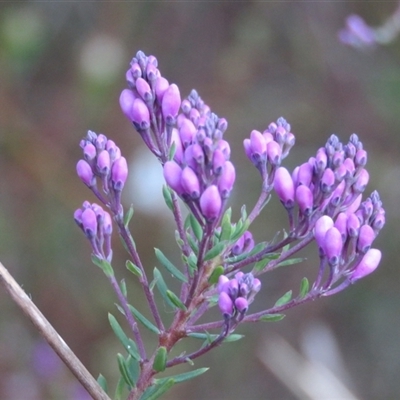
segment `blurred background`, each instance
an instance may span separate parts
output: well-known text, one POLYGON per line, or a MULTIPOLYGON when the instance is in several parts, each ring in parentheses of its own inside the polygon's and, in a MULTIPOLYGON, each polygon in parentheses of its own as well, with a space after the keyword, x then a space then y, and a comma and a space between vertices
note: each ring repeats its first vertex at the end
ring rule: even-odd
MULTIPOLYGON (((100 269, 90 263, 90 246, 71 216, 84 200, 95 200, 75 175, 75 166, 81 155, 79 142, 89 128, 113 138, 131 164, 130 182, 124 193, 126 207, 132 202, 136 210, 131 225, 137 246, 150 273, 156 264, 153 247, 161 248, 172 260, 179 260, 173 236, 174 223, 162 202, 159 181, 161 168, 153 163, 141 141, 119 109, 118 99, 129 62, 139 49, 158 58, 160 70, 167 79, 178 84, 184 97, 195 87, 213 111, 230 122, 226 137, 230 142, 238 177, 231 202, 236 216, 243 202, 251 209, 261 188, 258 174, 244 155, 242 143, 252 129, 262 130, 282 115, 291 123, 297 142, 285 164, 290 169, 308 159, 334 132, 346 143, 350 134, 357 132, 369 153, 370 184, 365 194, 378 189, 387 213, 387 223, 375 243, 385 253, 378 271, 343 293, 289 311, 282 322, 241 326, 236 333, 246 334, 245 340, 225 345, 196 361, 196 367, 211 366, 211 371, 194 380, 174 387, 164 399, 313 399, 395 399, 400 391, 400 311, 399 269, 400 129, 400 38, 388 46, 364 53, 342 45, 336 37, 349 13, 361 14, 371 25, 379 25, 390 16, 397 4, 389 2, 252 2, 62 2, 1 2, 0 8, 0 259, 95 377, 102 372, 114 392, 118 371, 115 354, 123 351, 108 325, 107 312, 115 312, 113 293, 100 269)), ((87 395, 0 286, 0 398, 5 400, 86 399, 87 395)), ((297 291, 302 277, 315 278, 318 264, 315 246, 305 251, 306 261, 263 277, 263 290, 254 302, 254 310, 272 306, 280 295, 291 289, 297 291)), ((286 215, 275 198, 252 229, 257 240, 270 240, 276 231, 287 225, 286 215)), ((116 237, 114 266, 120 279, 126 277, 130 299, 146 314, 141 292, 135 280, 124 268, 126 255, 116 237)), ((146 334, 149 350, 155 345, 151 335, 146 334)))

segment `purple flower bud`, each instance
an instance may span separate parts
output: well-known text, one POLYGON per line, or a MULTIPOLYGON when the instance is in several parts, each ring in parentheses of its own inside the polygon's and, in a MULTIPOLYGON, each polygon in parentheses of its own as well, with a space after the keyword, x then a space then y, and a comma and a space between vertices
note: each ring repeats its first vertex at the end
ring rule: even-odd
POLYGON ((227 120, 224 118, 220 118, 218 121, 217 126, 219 130, 223 133, 227 130, 228 124, 227 120))
POLYGON ((369 180, 369 174, 366 169, 365 170, 364 168, 360 170, 357 180, 353 186, 353 190, 359 193, 360 193, 364 192, 369 180))
POLYGON ((225 289, 229 281, 229 279, 228 277, 224 275, 220 275, 219 279, 218 280, 218 286, 217 284, 218 293, 225 291, 225 289))
POLYGON ((107 150, 102 150, 99 154, 97 160, 97 168, 99 173, 103 175, 107 175, 109 173, 111 164, 110 161, 110 156, 107 150))
POLYGON ((244 238, 244 242, 243 251, 249 252, 250 251, 254 248, 254 241, 252 233, 249 231, 245 231, 245 232, 242 237, 244 238))
POLYGON ((353 214, 353 213, 357 211, 361 203, 362 197, 361 193, 352 203, 348 205, 348 207, 345 211, 347 215, 353 214))
POLYGON ((294 205, 294 186, 292 178, 290 174, 287 169, 283 167, 279 167, 275 172, 274 183, 274 189, 285 208, 292 208, 294 205))
POLYGON ((342 251, 343 245, 341 234, 337 228, 333 227, 326 232, 324 240, 323 248, 324 252, 328 259, 329 264, 333 266, 339 264, 340 256, 342 251))
POLYGON ((152 101, 153 97, 153 95, 149 84, 141 77, 136 80, 136 89, 139 94, 144 101, 148 102, 152 101))
POLYGON ((253 158, 257 160, 261 158, 266 152, 266 144, 265 140, 263 136, 260 131, 254 130, 253 130, 250 135, 250 143, 251 149, 253 156, 253 158))
POLYGON ((221 150, 217 149, 216 149, 213 154, 212 163, 213 171, 216 176, 218 176, 222 173, 225 162, 225 157, 221 150))
POLYGON ((286 130, 282 126, 278 126, 275 133, 275 139, 281 146, 285 143, 287 134, 286 130))
POLYGON ((274 136, 267 130, 266 129, 263 133, 263 136, 266 143, 267 144, 272 141, 274 141, 274 136))
POLYGON ((179 128, 179 134, 182 141, 182 143, 185 148, 189 146, 192 142, 197 130, 193 123, 189 119, 185 118, 182 122, 179 128))
POLYGON ((329 168, 327 168, 324 172, 321 179, 320 186, 322 193, 329 194, 331 193, 333 186, 335 182, 335 176, 333 171, 329 168))
POLYGON ((78 226, 82 228, 82 212, 83 212, 81 208, 80 208, 76 210, 75 209, 74 215, 74 219, 78 226))
POLYGON ((222 199, 226 199, 229 196, 234 184, 236 175, 235 168, 231 162, 227 160, 224 164, 223 168, 222 173, 218 181, 218 189, 221 195, 222 199))
POLYGON ((253 281, 252 287, 251 289, 253 293, 258 293, 260 291, 261 287, 261 281, 257 278, 256 277, 253 281))
POLYGON ((240 271, 235 274, 235 278, 238 282, 241 281, 242 281, 242 279, 244 275, 245 274, 241 271, 240 271))
POLYGON ((354 213, 349 215, 348 214, 347 223, 347 231, 349 236, 352 237, 357 237, 359 233, 360 225, 360 221, 354 213))
POLYGON ((349 158, 346 158, 343 163, 348 171, 351 173, 349 174, 353 174, 355 170, 355 166, 353 160, 349 158))
POLYGON ((361 149, 357 151, 355 157, 355 164, 358 168, 359 166, 363 167, 366 165, 367 161, 367 152, 363 149, 361 149))
POLYGON ((360 229, 359 234, 357 245, 357 248, 359 252, 366 253, 370 248, 372 243, 375 238, 375 233, 372 227, 368 225, 362 225, 360 229))
POLYGON ((326 169, 328 160, 327 161, 327 156, 326 152, 324 148, 321 148, 317 151, 315 163, 316 172, 319 173, 320 173, 326 169))
POLYGON ((338 229, 341 234, 342 238, 342 241, 345 242, 347 237, 347 214, 343 212, 339 213, 334 224, 334 226, 338 229))
POLYGON ((302 214, 306 216, 308 216, 312 213, 313 209, 313 195, 309 187, 304 185, 301 185, 296 188, 295 195, 296 201, 302 214))
POLYGON ((146 105, 142 99, 138 98, 136 98, 133 103, 132 110, 132 120, 136 125, 137 128, 142 129, 147 129, 150 125, 150 118, 149 111, 146 105))
POLYGON ((193 122, 193 124, 197 127, 200 116, 200 114, 198 110, 196 108, 192 108, 190 111, 189 115, 189 119, 193 122))
POLYGON ((331 217, 324 215, 317 220, 315 224, 314 235, 314 236, 319 247, 322 248, 325 240, 325 236, 327 231, 334 226, 334 223, 331 217))
POLYGON ((335 177, 336 181, 341 182, 343 181, 345 177, 349 174, 349 172, 345 165, 343 163, 342 165, 335 169, 334 174, 335 172, 335 177))
POLYGON ((231 316, 233 313, 233 303, 229 295, 225 292, 220 292, 218 300, 218 304, 219 308, 223 315, 231 316))
POLYGON ((161 104, 163 97, 165 93, 169 86, 169 83, 167 79, 163 77, 158 77, 160 78, 157 78, 155 86, 155 91, 158 102, 161 104))
POLYGON ((352 283, 368 275, 374 271, 378 266, 380 262, 382 254, 380 250, 376 249, 369 249, 360 262, 355 268, 352 274, 350 275, 349 280, 352 283))
POLYGON ((228 294, 229 294, 231 298, 236 298, 238 294, 239 290, 239 284, 237 279, 235 278, 234 278, 230 280, 226 287, 226 290, 228 294))
POLYGON ((267 144, 267 154, 269 162, 274 166, 279 166, 281 162, 282 149, 278 143, 274 141, 272 141, 267 144))
POLYGON ((223 140, 219 140, 217 144, 217 149, 221 150, 225 157, 225 160, 229 160, 231 152, 230 146, 228 142, 222 139, 223 140))
POLYGON ((243 144, 246 156, 247 156, 249 160, 253 162, 252 158, 252 154, 251 143, 249 138, 245 138, 247 139, 244 139, 243 144))
POLYGON ((184 99, 181 104, 181 109, 184 114, 187 115, 189 114, 192 107, 192 106, 189 100, 188 99, 184 99))
POLYGON ((193 170, 193 169, 189 167, 185 167, 182 172, 181 179, 181 184, 185 192, 194 200, 200 197, 200 185, 199 180, 196 174, 193 170))
POLYGON ((96 236, 97 232, 97 220, 95 212, 90 208, 86 208, 82 213, 81 217, 83 229, 86 236, 90 239, 94 238, 96 236))
POLYGON ((111 162, 120 157, 120 151, 118 147, 116 146, 115 142, 109 139, 106 144, 106 150, 108 151, 110 158, 111 162))
POLYGON ((139 64, 136 62, 134 63, 132 63, 131 66, 130 70, 133 78, 136 79, 142 76, 142 71, 139 64))
POLYGON ((231 250, 233 255, 237 255, 242 254, 243 250, 244 242, 244 236, 242 235, 235 243, 231 250))
POLYGON ((182 169, 181 168, 175 161, 167 161, 164 166, 163 170, 163 174, 167 184, 177 193, 180 195, 183 193, 183 188, 181 184, 182 169))
POLYGON ((374 219, 372 225, 373 230, 374 228, 375 234, 378 234, 380 230, 381 230, 385 223, 385 212, 382 208, 382 211, 377 213, 377 214, 374 219))
POLYGON ((374 29, 367 25, 365 21, 359 16, 354 14, 347 17, 346 22, 346 27, 339 31, 338 35, 341 42, 347 45, 360 48, 366 48, 374 46, 376 42, 376 37, 374 29))
POLYGON ((248 310, 248 306, 249 306, 247 299, 243 297, 237 297, 235 301, 235 306, 238 311, 243 314, 244 313, 248 310))
POLYGON ((95 146, 91 143, 87 143, 84 147, 83 150, 83 154, 86 161, 90 161, 94 159, 96 157, 97 151, 95 146))
POLYGON ((162 112, 163 116, 166 121, 171 118, 176 118, 177 115, 180 108, 181 103, 181 99, 179 89, 176 84, 171 84, 165 92, 162 101, 162 112))
POLYGON ((85 184, 89 187, 92 187, 95 183, 95 177, 93 173, 92 169, 88 163, 84 160, 79 160, 76 167, 77 174, 84 184, 85 184))
POLYGON ((332 164, 334 168, 336 168, 343 164, 345 153, 344 155, 344 151, 336 151, 333 156, 332 159, 332 164))
POLYGON ((96 139, 95 141, 95 145, 98 151, 104 150, 107 142, 107 137, 105 135, 101 134, 99 134, 96 139))
POLYGON ((307 162, 308 163, 303 163, 299 168, 297 175, 297 185, 301 185, 310 186, 310 185, 312 181, 313 172, 313 168, 311 164, 307 162))
POLYGON ((250 290, 247 284, 245 283, 240 283, 239 290, 239 295, 245 297, 249 294, 250 290))
POLYGON ((110 236, 112 233, 112 220, 110 215, 108 212, 104 212, 103 230, 103 233, 106 235, 110 236))
POLYGON ((219 215, 221 211, 222 203, 221 197, 218 190, 217 186, 211 185, 204 191, 200 198, 200 205, 201 211, 203 215, 206 219, 210 221, 216 219, 219 215))
POLYGON ((119 100, 120 104, 120 106, 125 116, 131 121, 133 120, 132 113, 132 111, 133 103, 136 97, 135 96, 132 90, 128 89, 124 89, 121 93, 119 100))
POLYGON ((126 157, 121 157, 114 161, 114 162, 112 166, 111 173, 111 178, 113 189, 116 191, 121 191, 123 188, 127 178, 128 174, 128 169, 127 162, 125 158, 126 157))

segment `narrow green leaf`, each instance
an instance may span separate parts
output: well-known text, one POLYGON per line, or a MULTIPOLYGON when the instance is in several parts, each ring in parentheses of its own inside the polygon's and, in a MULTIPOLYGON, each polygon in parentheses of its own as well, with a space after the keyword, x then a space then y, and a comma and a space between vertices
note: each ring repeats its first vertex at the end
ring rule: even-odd
POLYGON ((169 378, 158 385, 155 385, 146 390, 142 396, 140 400, 155 400, 157 399, 167 391, 175 384, 175 380, 173 378, 169 378))
POLYGON ((135 385, 129 374, 125 359, 122 354, 118 353, 117 356, 118 366, 122 377, 130 390, 135 386, 135 385))
POLYGON ((184 373, 179 374, 169 377, 159 379, 155 379, 156 384, 157 383, 161 383, 166 380, 172 378, 174 379, 175 383, 180 383, 196 377, 204 373, 210 369, 208 368, 200 368, 195 370, 184 373))
POLYGON ((297 264, 304 261, 306 259, 304 258, 293 258, 280 262, 282 263, 277 264, 277 268, 280 267, 287 266, 295 264, 297 264))
POLYGON ((282 320, 285 316, 284 314, 266 314, 259 318, 259 321, 264 322, 269 322, 278 321, 282 320))
POLYGON ((175 230, 175 239, 180 249, 182 249, 184 245, 184 241, 181 238, 178 230, 175 230))
POLYGON ((222 217, 221 228, 220 241, 230 240, 232 229, 231 216, 232 212, 231 208, 228 208, 225 212, 223 218, 222 217))
POLYGON ((189 245, 194 253, 197 254, 198 254, 198 244, 195 240, 192 235, 188 234, 187 237, 189 245))
POLYGON ((127 297, 127 289, 125 279, 122 279, 120 282, 120 287, 121 291, 125 298, 127 297))
POLYGON ((127 213, 125 214, 123 224, 124 222, 124 226, 127 228, 133 216, 134 212, 133 204, 132 203, 127 213))
POLYGON ((167 289, 166 294, 173 304, 177 307, 185 311, 187 310, 186 306, 185 306, 176 294, 169 290, 168 291, 167 289))
POLYGON ((231 236, 231 241, 235 242, 235 241, 239 239, 248 228, 250 225, 250 220, 246 219, 244 223, 243 224, 242 220, 239 220, 235 230, 231 236))
POLYGON ((256 272, 263 270, 268 263, 273 260, 279 258, 280 254, 281 253, 269 253, 271 254, 267 254, 266 257, 259 261, 254 265, 253 271, 257 271, 256 272))
POLYGON ((176 305, 171 301, 167 294, 168 288, 162 276, 160 271, 156 268, 154 268, 154 275, 155 283, 161 295, 168 305, 175 309, 176 305))
POLYGON ((125 381, 122 376, 119 379, 116 387, 115 396, 114 395, 115 400, 122 400, 123 397, 122 397, 124 390, 126 386, 125 381))
POLYGON ((152 332, 156 334, 160 334, 160 332, 158 328, 153 324, 134 307, 135 306, 129 305, 129 307, 132 313, 137 319, 140 322, 148 329, 152 332))
POLYGON ((305 277, 303 277, 301 281, 299 295, 300 298, 302 298, 308 293, 309 289, 309 282, 307 278, 305 277))
POLYGON ((127 370, 131 379, 134 383, 136 385, 138 379, 140 374, 140 366, 139 362, 132 357, 130 356, 129 355, 126 361, 127 370))
POLYGON ((193 215, 194 214, 189 214, 189 220, 191 228, 197 240, 200 242, 203 236, 203 230, 200 224, 197 220, 193 215))
POLYGON ((287 291, 282 297, 277 300, 275 304, 275 307, 278 307, 283 305, 287 303, 291 300, 292 294, 292 290, 287 291))
MULTIPOLYGON (((202 333, 192 332, 194 333, 190 333, 186 336, 193 338, 204 340, 206 340, 207 344, 208 344, 215 340, 219 335, 217 334, 202 333)), ((231 334, 225 338, 223 342, 227 343, 237 341, 243 338, 246 335, 236 334, 231 334)))
POLYGON ((127 337, 122 328, 119 324, 115 317, 110 313, 108 315, 109 322, 115 334, 124 347, 130 355, 134 358, 139 361, 140 360, 140 356, 138 352, 136 344, 132 340, 127 337))
POLYGON ((162 191, 165 203, 170 210, 173 211, 173 204, 171 190, 167 185, 163 185, 162 191))
POLYGON ((127 260, 126 263, 126 268, 135 275, 139 277, 140 279, 143 276, 141 271, 134 263, 129 260, 127 260))
POLYGON ((110 263, 94 254, 92 254, 91 258, 93 263, 97 266, 101 268, 107 277, 109 277, 114 276, 114 272, 112 267, 110 263))
POLYGON ((171 275, 182 282, 187 283, 187 279, 185 275, 176 267, 174 266, 162 252, 162 251, 156 248, 155 249, 155 254, 160 263, 171 273, 171 275))
POLYGON ((99 384, 104 391, 104 392, 108 393, 108 387, 107 382, 104 376, 100 373, 97 379, 98 384, 99 384))
POLYGON ((219 242, 212 248, 207 252, 204 258, 204 261, 208 261, 212 259, 221 254, 222 250, 226 247, 226 243, 224 242, 219 242))
POLYGON ((189 268, 189 273, 192 278, 197 270, 197 265, 198 259, 196 255, 192 252, 187 259, 187 264, 189 268))
POLYGON ((157 372, 161 372, 165 370, 166 366, 167 358, 167 350, 165 346, 160 346, 157 350, 154 360, 153 365, 153 370, 157 372))
POLYGON ((220 276, 223 275, 224 271, 224 267, 221 265, 219 266, 218 266, 214 269, 209 278, 208 281, 211 284, 216 284, 218 281, 220 276))
POLYGON ((170 161, 173 160, 173 159, 175 155, 176 150, 176 146, 175 142, 172 142, 169 150, 169 154, 168 158, 170 161))
POLYGON ((244 204, 241 208, 241 218, 244 222, 247 218, 247 212, 246 207, 244 204))
POLYGON ((245 335, 237 334, 230 334, 230 335, 226 337, 223 341, 225 343, 234 342, 239 340, 246 336, 245 335))

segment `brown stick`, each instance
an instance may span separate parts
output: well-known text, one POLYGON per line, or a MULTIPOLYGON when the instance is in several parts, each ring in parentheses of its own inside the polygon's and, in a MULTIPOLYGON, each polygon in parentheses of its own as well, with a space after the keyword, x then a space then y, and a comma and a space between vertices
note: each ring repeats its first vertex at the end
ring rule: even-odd
POLYGON ((95 400, 111 400, 97 382, 56 331, 11 275, 5 267, 0 262, 0 281, 4 286, 6 290, 14 301, 35 326, 43 337, 59 356, 83 386, 95 400))

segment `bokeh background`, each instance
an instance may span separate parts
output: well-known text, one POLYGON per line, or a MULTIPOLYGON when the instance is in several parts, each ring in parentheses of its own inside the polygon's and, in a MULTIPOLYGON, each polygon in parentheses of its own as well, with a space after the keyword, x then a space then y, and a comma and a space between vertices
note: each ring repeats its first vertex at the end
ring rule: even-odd
MULTIPOLYGON (((115 140, 131 163, 130 183, 125 192, 125 204, 136 206, 131 229, 149 272, 156 265, 152 247, 161 248, 172 260, 180 259, 174 245, 172 220, 161 202, 158 181, 161 169, 153 164, 138 137, 119 109, 118 99, 130 59, 140 49, 157 57, 162 74, 179 85, 183 96, 195 87, 213 111, 229 120, 228 137, 237 171, 237 185, 230 204, 238 210, 244 202, 250 209, 259 194, 259 177, 242 152, 242 142, 252 129, 262 129, 282 115, 291 123, 297 142, 285 164, 289 169, 309 158, 335 132, 345 142, 353 131, 359 134, 369 154, 370 183, 366 194, 378 188, 387 212, 387 224, 375 243, 385 253, 380 268, 371 276, 341 294, 293 309, 282 322, 242 326, 237 332, 247 335, 244 340, 223 346, 196 361, 196 367, 211 366, 211 371, 192 381, 174 387, 165 399, 288 399, 396 399, 400 391, 400 298, 399 281, 400 165, 400 38, 387 46, 364 52, 343 46, 336 37, 348 14, 359 13, 372 25, 380 25, 397 7, 394 2, 222 1, 162 1, 49 2, 29 1, 0 3, 0 259, 96 378, 101 371, 114 391, 117 375, 116 353, 122 349, 108 327, 107 312, 114 312, 114 297, 105 277, 90 261, 90 247, 72 219, 73 212, 86 199, 95 200, 75 175, 75 165, 81 156, 79 142, 88 129, 101 132, 115 140)), ((86 394, 0 287, 0 398, 5 400, 86 399, 86 394)), ((315 277, 317 268, 316 249, 310 246, 304 263, 264 276, 263 289, 253 307, 271 306, 287 289, 297 290, 302 276, 315 277)), ((257 240, 268 240, 288 222, 275 198, 252 229, 257 240)), ((145 312, 140 289, 124 267, 125 254, 116 237, 114 264, 119 277, 127 280, 130 300, 145 312)), ((154 344, 150 335, 146 335, 150 349, 154 344)))

